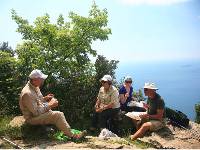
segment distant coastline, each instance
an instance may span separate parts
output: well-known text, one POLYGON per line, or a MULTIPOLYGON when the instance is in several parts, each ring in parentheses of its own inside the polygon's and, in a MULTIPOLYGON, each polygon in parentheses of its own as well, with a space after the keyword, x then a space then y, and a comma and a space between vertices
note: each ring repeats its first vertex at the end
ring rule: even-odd
POLYGON ((200 101, 200 61, 190 61, 185 60, 181 61, 157 62, 129 63, 119 63, 118 68, 116 71, 116 77, 119 82, 123 77, 127 75, 131 75, 134 79, 133 86, 135 91, 142 88, 144 83, 150 81, 155 82, 159 88, 158 93, 164 98, 166 105, 170 107, 181 111, 187 114, 190 119, 193 120, 195 119, 195 114, 194 105, 200 101))

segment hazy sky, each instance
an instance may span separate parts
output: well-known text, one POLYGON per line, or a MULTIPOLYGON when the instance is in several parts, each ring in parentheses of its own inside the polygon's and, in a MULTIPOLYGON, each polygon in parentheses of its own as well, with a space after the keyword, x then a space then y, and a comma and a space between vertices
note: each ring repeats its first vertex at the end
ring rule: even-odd
MULTIPOLYGON (((106 8, 108 10, 109 20, 108 27, 110 27, 112 31, 112 35, 109 36, 109 40, 102 42, 98 41, 93 43, 93 48, 97 49, 98 54, 101 54, 105 56, 109 59, 114 59, 118 60, 122 63, 138 61, 159 61, 164 60, 168 61, 177 60, 196 60, 200 59, 200 0, 96 0, 96 4, 102 9, 106 8)), ((0 0, 0 42, 7 41, 14 49, 21 40, 21 35, 16 32, 17 25, 11 18, 11 9, 15 9, 18 14, 29 21, 32 24, 36 17, 41 16, 47 13, 49 14, 53 24, 58 16, 62 13, 67 19, 69 11, 73 11, 83 16, 87 16, 92 4, 93 0, 0 0)))

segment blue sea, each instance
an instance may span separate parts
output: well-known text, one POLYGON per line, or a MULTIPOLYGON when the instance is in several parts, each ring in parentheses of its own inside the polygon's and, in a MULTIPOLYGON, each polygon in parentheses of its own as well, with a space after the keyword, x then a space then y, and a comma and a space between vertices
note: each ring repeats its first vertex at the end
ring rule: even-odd
POLYGON ((200 61, 176 61, 172 62, 140 63, 131 63, 127 64, 119 63, 116 72, 116 77, 119 82, 123 77, 127 75, 131 75, 134 81, 133 86, 134 90, 141 89, 144 85, 145 82, 154 82, 160 90, 156 91, 162 96, 165 101, 166 106, 184 112, 191 120, 195 120, 195 110, 194 108, 195 104, 200 103, 200 61))

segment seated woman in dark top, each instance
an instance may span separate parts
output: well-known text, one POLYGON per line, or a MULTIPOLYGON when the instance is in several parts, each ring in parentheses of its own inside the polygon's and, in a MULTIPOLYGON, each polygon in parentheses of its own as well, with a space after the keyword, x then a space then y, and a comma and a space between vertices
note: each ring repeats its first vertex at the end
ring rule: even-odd
POLYGON ((132 80, 131 76, 126 76, 124 80, 124 83, 122 87, 120 88, 119 93, 120 105, 120 109, 123 111, 130 112, 128 111, 132 111, 134 110, 130 107, 126 105, 132 100, 133 87, 132 86, 132 80))

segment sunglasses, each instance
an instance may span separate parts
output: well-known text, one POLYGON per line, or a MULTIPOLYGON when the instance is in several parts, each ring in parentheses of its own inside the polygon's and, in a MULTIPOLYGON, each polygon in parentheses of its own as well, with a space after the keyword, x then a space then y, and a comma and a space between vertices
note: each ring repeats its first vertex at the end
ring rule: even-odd
POLYGON ((107 81, 101 81, 102 84, 107 83, 107 81))
POLYGON ((132 83, 132 81, 124 81, 127 83, 132 83))

